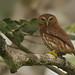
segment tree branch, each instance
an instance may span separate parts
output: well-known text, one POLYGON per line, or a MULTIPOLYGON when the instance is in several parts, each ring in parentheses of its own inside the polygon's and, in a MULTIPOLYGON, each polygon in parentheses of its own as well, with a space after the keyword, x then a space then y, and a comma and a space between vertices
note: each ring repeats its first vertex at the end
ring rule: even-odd
POLYGON ((28 53, 28 54, 21 51, 20 51, 16 53, 15 51, 9 50, 6 48, 4 39, 0 36, 0 54, 8 65, 11 70, 11 72, 16 72, 17 70, 18 69, 23 66, 27 66, 40 65, 46 65, 44 66, 49 65, 53 65, 57 66, 57 67, 62 69, 68 73, 70 75, 74 75, 75 73, 75 65, 71 64, 70 62, 66 61, 66 59, 61 58, 53 56, 54 55, 49 54, 45 55, 47 54, 32 54, 28 53))
POLYGON ((2 56, 5 61, 6 61, 9 66, 10 70, 11 68, 11 72, 13 72, 18 71, 16 70, 23 66, 27 66, 40 65, 54 65, 59 67, 57 68, 60 68, 72 75, 74 75, 75 73, 75 66, 70 63, 64 59, 62 58, 57 57, 57 58, 54 56, 50 54, 49 55, 43 54, 27 54, 21 51, 17 53, 13 52, 10 50, 5 50, 7 51, 4 50, 2 51, 0 50, 1 53, 3 53, 1 56, 2 56), (3 55, 6 55, 4 58, 3 55), (2 52, 4 51, 4 53, 2 52))
MULTIPOLYGON (((28 49, 21 45, 17 45, 16 41, 14 41, 14 39, 12 35, 12 33, 6 33, 5 35, 15 44, 18 48, 27 53, 32 53, 32 52, 28 50, 28 49)), ((53 68, 48 65, 47 67, 52 70, 61 75, 62 75, 61 70, 58 69, 57 71, 55 67, 53 67, 53 68), (59 71, 58 72, 58 70, 59 70, 59 71)), ((6 60, 6 62, 8 65, 9 66, 10 66, 7 62, 6 60)), ((64 71, 63 74, 64 75, 65 75, 64 71)), ((9 60, 8 62, 10 62, 9 60)), ((13 67, 15 68, 15 66, 13 67)), ((6 51, 6 53, 7 53, 7 52, 6 51)), ((15 70, 16 69, 14 69, 14 70, 15 70)))
POLYGON ((51 70, 60 75, 67 75, 67 73, 65 73, 58 68, 54 66, 47 65, 47 68, 51 69, 51 70))
POLYGON ((15 38, 13 36, 12 32, 10 33, 5 33, 5 34, 16 46, 21 50, 27 53, 32 53, 30 50, 20 44, 20 46, 17 42, 16 40, 15 42, 15 38))

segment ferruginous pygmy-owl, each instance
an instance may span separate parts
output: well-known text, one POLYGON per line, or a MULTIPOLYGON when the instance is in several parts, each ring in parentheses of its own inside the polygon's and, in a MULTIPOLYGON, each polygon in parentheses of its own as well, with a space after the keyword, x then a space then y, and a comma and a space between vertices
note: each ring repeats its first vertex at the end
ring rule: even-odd
POLYGON ((59 25, 57 19, 54 15, 50 14, 44 14, 40 16, 38 20, 38 25, 40 33, 41 36, 43 40, 46 45, 51 51, 50 53, 56 56, 61 56, 67 54, 65 53, 71 54, 72 52, 75 56, 75 50, 73 45, 70 39, 66 33, 59 25))

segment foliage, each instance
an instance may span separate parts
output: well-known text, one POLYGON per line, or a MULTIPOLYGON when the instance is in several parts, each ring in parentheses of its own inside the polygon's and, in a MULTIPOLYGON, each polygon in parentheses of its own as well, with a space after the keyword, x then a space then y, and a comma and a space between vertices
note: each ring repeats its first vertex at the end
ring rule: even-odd
POLYGON ((23 31, 28 33, 32 35, 33 33, 37 31, 37 19, 35 18, 27 22, 27 24, 23 27, 25 28, 22 28, 23 31))
POLYGON ((0 31, 2 31, 4 33, 8 31, 7 27, 7 23, 3 22, 5 21, 0 21, 0 31))
POLYGON ((24 38, 23 34, 19 32, 14 32, 16 33, 13 33, 14 40, 17 41, 18 46, 24 39, 24 38))
POLYGON ((37 26, 37 18, 32 19, 29 21, 25 20, 15 21, 17 20, 12 20, 9 18, 7 18, 1 21, 0 22, 0 31, 4 32, 2 33, 12 32, 14 34, 12 35, 15 40, 15 42, 16 40, 19 45, 23 40, 24 38, 24 35, 20 32, 24 32, 27 33, 31 35, 33 35, 34 32, 36 32, 38 27, 37 26))
POLYGON ((67 30, 67 31, 75 33, 75 24, 70 26, 69 26, 64 29, 67 30))

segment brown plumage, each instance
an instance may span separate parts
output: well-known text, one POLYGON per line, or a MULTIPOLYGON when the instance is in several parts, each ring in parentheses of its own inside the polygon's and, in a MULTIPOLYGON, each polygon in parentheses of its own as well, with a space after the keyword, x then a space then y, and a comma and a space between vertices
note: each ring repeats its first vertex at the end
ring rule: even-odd
POLYGON ((72 52, 75 56, 75 52, 74 47, 70 39, 66 33, 59 25, 57 20, 55 16, 51 14, 44 14, 40 16, 38 20, 38 25, 40 33, 41 36, 44 42, 51 51, 55 50, 55 53, 59 56, 65 55, 67 53, 71 54, 72 52))

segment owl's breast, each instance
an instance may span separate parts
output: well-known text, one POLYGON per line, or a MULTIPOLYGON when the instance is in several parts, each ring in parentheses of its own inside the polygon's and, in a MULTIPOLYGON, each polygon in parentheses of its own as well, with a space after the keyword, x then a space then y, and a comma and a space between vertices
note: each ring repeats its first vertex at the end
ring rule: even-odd
POLYGON ((52 42, 52 38, 51 40, 48 36, 47 37, 45 33, 43 33, 42 36, 43 41, 47 46, 50 50, 54 50, 56 47, 56 45, 52 42))
POLYGON ((42 37, 43 41, 46 45, 51 51, 56 50, 56 51, 58 54, 62 54, 65 55, 67 53, 72 53, 72 49, 65 43, 59 39, 55 37, 51 36, 53 35, 49 35, 46 33, 42 33, 42 37))

